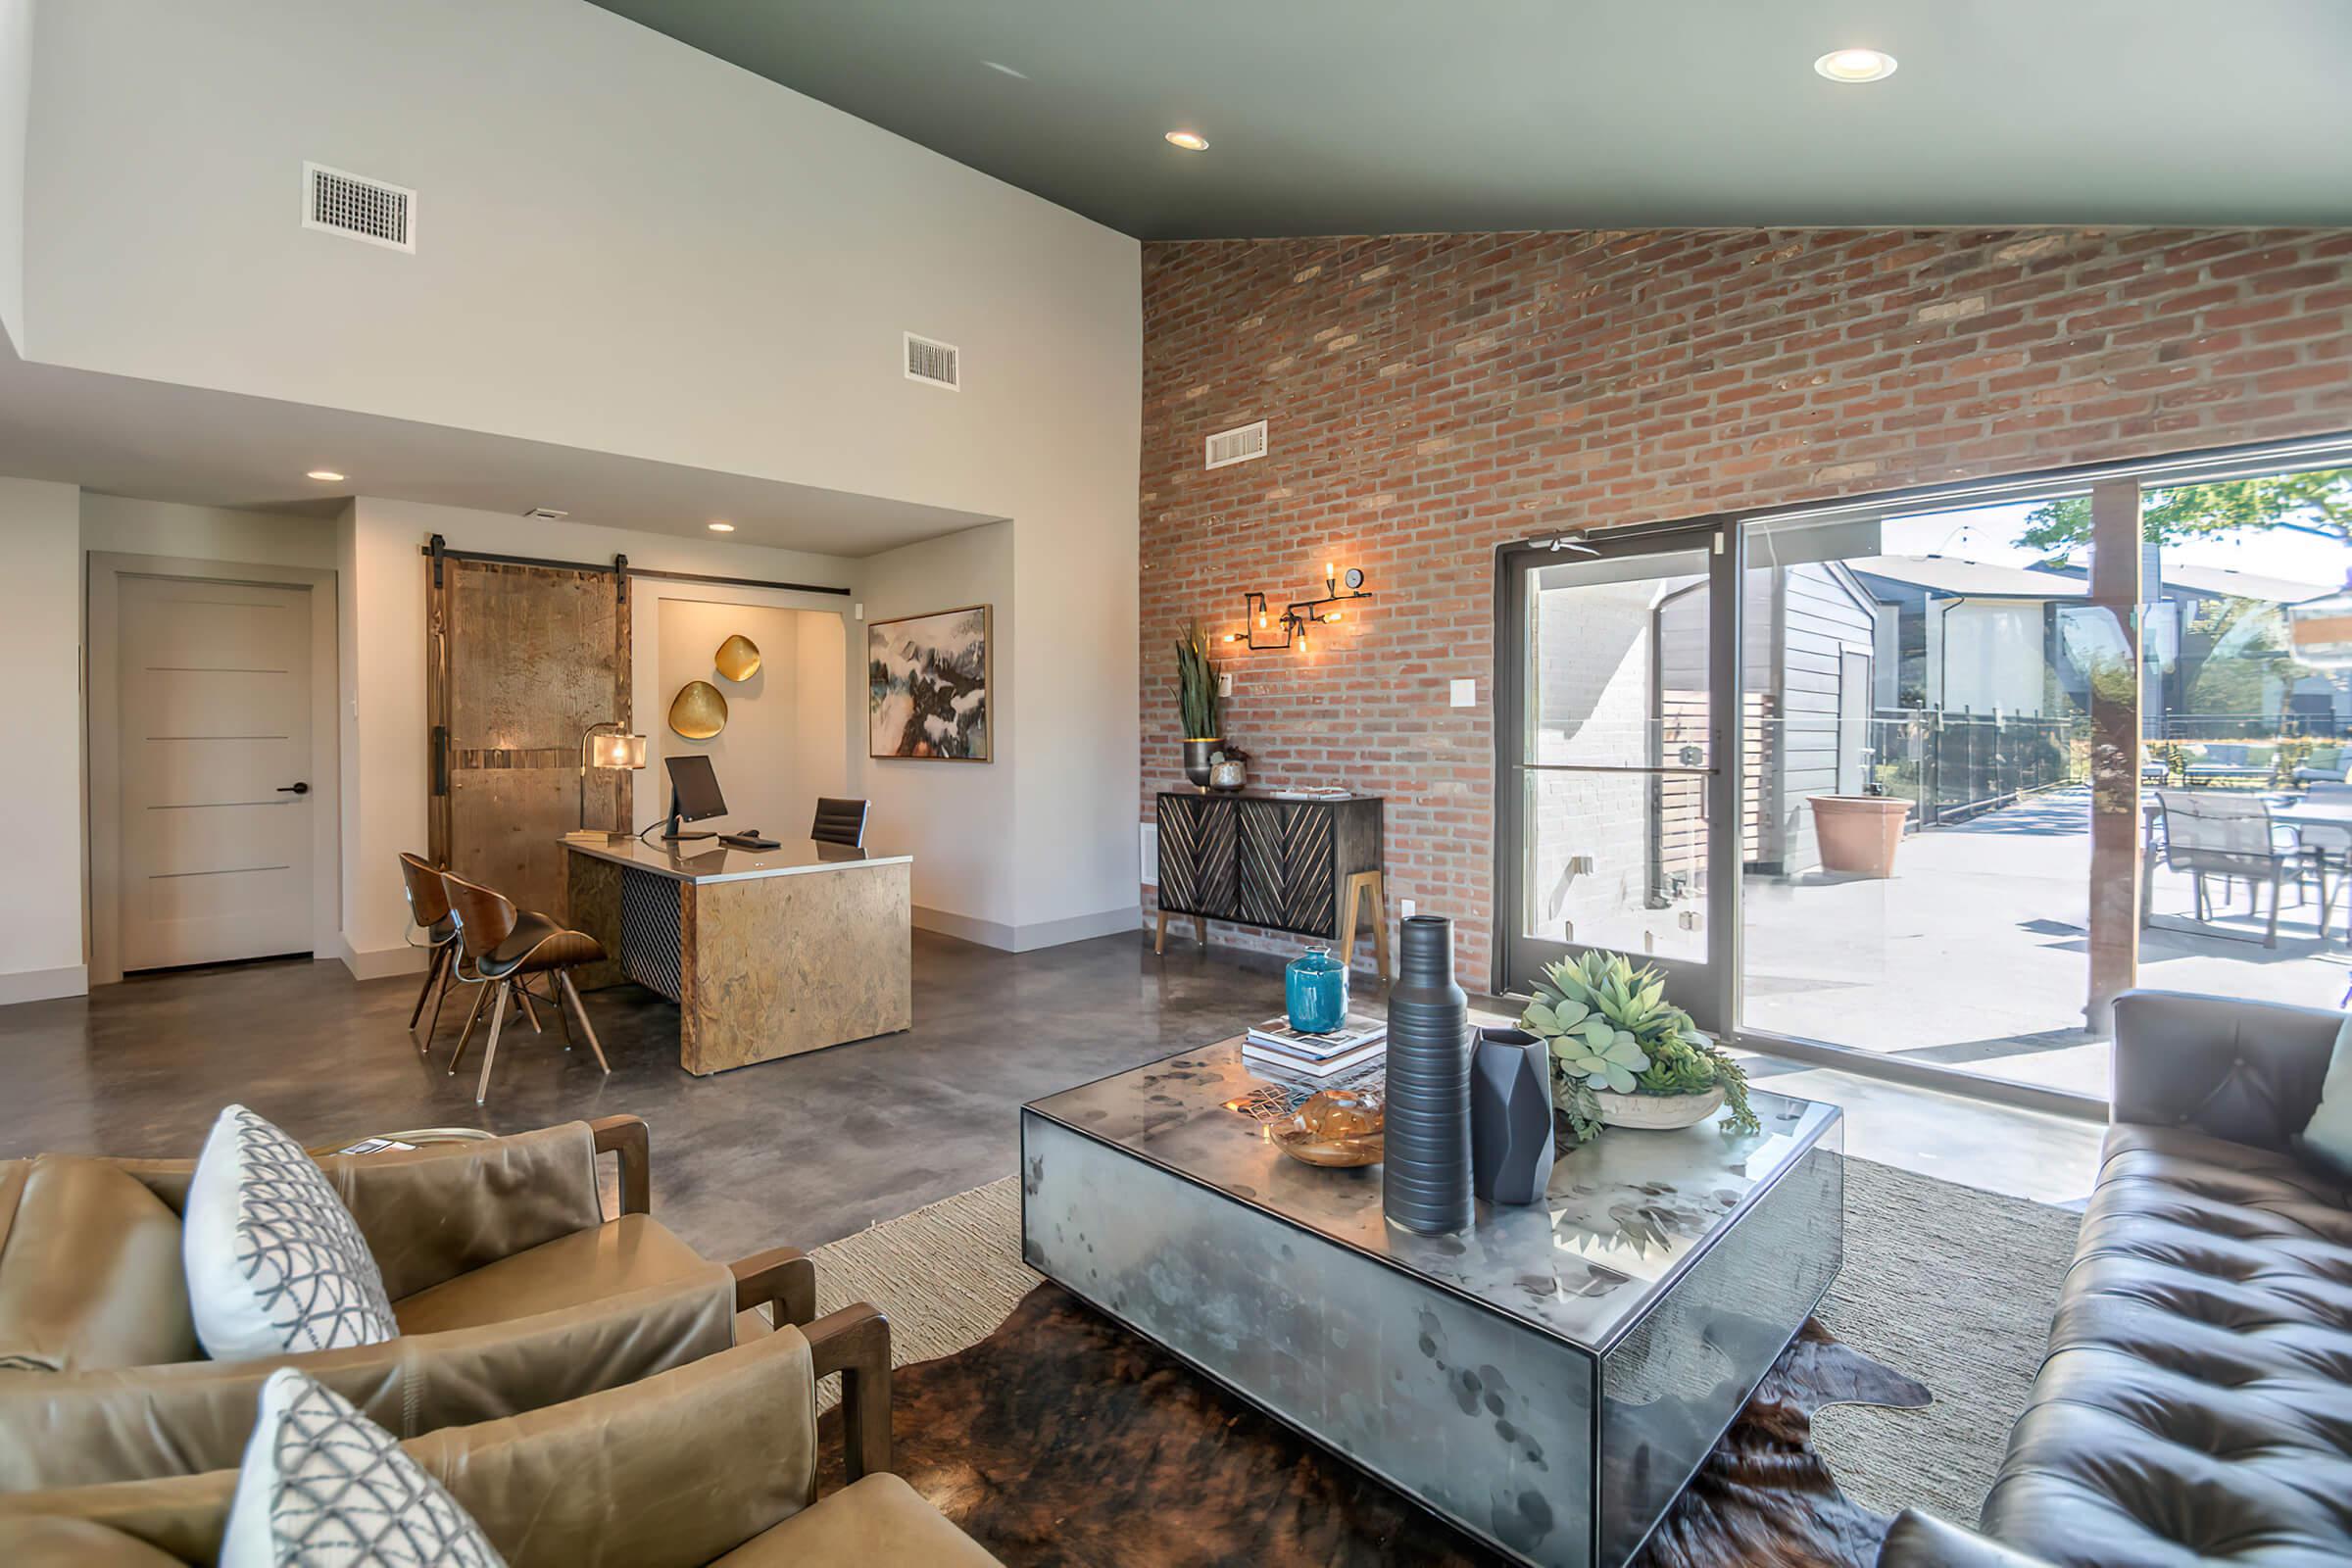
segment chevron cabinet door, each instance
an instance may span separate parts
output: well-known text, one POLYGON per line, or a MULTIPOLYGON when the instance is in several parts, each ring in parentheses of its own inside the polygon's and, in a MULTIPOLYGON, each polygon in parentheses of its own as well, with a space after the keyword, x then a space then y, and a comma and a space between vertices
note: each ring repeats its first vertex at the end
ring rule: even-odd
POLYGON ((1323 806, 1289 807, 1283 824, 1283 876, 1280 919, 1270 922, 1293 930, 1336 937, 1338 916, 1334 834, 1335 811, 1323 806))
POLYGON ((1168 793, 1158 797, 1158 906, 1165 911, 1234 918, 1237 889, 1237 804, 1231 800, 1168 793))
POLYGON ((1290 808, 1277 802, 1246 800, 1237 803, 1238 870, 1237 918, 1247 923, 1277 927, 1289 925, 1286 897, 1288 866, 1286 847, 1290 808))

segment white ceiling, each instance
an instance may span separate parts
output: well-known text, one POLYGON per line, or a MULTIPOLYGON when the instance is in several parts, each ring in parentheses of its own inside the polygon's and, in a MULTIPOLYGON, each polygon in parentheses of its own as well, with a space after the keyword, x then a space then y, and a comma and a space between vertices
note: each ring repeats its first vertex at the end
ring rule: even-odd
POLYGON ((996 520, 994 516, 328 409, 25 363, 0 344, 0 473, 72 483, 102 493, 200 505, 332 515, 352 493, 515 514, 543 506, 567 511, 571 521, 710 539, 710 520, 736 523, 726 542, 858 558, 996 520), (344 473, 345 482, 327 486, 303 477, 314 467, 344 473))

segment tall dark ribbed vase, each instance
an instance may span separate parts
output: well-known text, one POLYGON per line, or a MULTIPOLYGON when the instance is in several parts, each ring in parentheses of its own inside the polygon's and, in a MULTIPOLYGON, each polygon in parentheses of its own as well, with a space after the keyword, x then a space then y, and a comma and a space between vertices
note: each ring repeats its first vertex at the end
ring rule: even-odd
POLYGON ((1474 1218, 1469 1105, 1469 1031, 1466 994, 1452 979, 1450 919, 1438 916, 1413 916, 1402 920, 1398 977, 1390 990, 1383 1207, 1390 1222, 1421 1234, 1450 1234, 1470 1228, 1474 1218))

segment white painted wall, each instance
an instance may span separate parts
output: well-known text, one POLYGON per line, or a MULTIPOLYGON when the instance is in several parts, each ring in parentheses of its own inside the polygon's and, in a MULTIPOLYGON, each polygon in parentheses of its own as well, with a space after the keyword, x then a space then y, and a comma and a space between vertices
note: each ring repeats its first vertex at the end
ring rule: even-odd
POLYGON ((82 491, 80 498, 81 546, 87 551, 149 555, 333 570, 337 565, 337 528, 332 519, 133 499, 82 491))
POLYGON ((34 0, 0 0, 0 326, 21 355, 24 351, 23 315, 24 291, 24 236, 26 154, 34 46, 33 33, 34 0))
POLYGON ((985 595, 920 560, 868 565, 893 593, 926 576, 954 589, 900 608, 996 602, 1002 694, 1022 710, 987 782, 891 784, 960 832, 919 903, 1001 925, 1017 946, 1115 927, 1135 909, 1137 465, 1141 417, 1140 249, 1133 240, 578 0, 77 0, 44 9, 36 46, 25 205, 25 312, 44 362, 566 444, 1005 516, 985 595), (414 257, 300 228, 297 220, 303 159, 393 179, 421 192, 414 257), (959 345, 967 380, 955 394, 905 379, 900 335, 910 328, 959 345))
POLYGON ((81 846, 84 809, 81 704, 81 575, 77 489, 72 485, 0 478, 0 671, 6 672, 0 719, 15 763, 0 773, 0 819, 12 825, 6 899, 0 899, 0 1004, 78 994, 87 989, 83 940, 85 902, 81 846))
POLYGON ((663 598, 658 602, 658 707, 636 716, 634 723, 648 738, 648 769, 638 778, 639 809, 664 810, 668 788, 663 759, 695 752, 710 757, 730 811, 698 826, 726 833, 754 827, 778 840, 806 837, 819 793, 840 794, 848 767, 845 726, 844 617, 835 613, 685 598, 663 598), (699 678, 718 688, 729 704, 729 720, 720 734, 701 741, 679 737, 667 726, 667 706, 684 685, 699 678), (713 654, 735 632, 749 637, 761 651, 761 667, 747 681, 731 682, 714 671, 713 654))

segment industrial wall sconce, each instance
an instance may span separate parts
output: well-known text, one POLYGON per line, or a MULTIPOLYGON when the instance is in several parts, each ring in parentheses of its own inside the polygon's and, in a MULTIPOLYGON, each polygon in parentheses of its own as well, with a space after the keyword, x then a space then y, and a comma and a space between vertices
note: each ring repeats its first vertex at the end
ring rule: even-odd
POLYGON ((1279 616, 1270 616, 1270 605, 1263 592, 1245 593, 1246 625, 1243 633, 1228 633, 1224 640, 1228 644, 1238 643, 1252 651, 1275 651, 1294 648, 1302 653, 1308 651, 1308 627, 1313 624, 1340 622, 1343 612, 1328 607, 1374 596, 1360 586, 1366 578, 1361 568, 1351 567, 1340 575, 1333 564, 1326 563, 1325 597, 1290 602, 1279 616), (1260 636, 1272 627, 1279 627, 1279 640, 1266 640, 1260 636))

